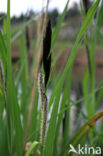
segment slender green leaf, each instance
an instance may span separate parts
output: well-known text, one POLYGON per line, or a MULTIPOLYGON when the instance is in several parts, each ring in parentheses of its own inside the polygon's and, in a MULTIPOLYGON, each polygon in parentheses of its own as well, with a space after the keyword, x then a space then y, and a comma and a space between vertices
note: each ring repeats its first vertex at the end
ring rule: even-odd
POLYGON ((2 62, 3 68, 4 72, 3 70, 4 74, 5 76, 6 68, 6 59, 7 51, 5 43, 1 32, 0 30, 0 61, 2 62))
POLYGON ((88 121, 88 122, 81 127, 77 132, 66 146, 65 150, 65 154, 70 150, 68 148, 70 144, 74 145, 72 146, 75 147, 79 144, 81 143, 79 142, 81 142, 83 138, 86 134, 97 121, 102 117, 103 117, 103 111, 100 112, 95 115, 89 120, 88 121))
POLYGON ((21 155, 22 151, 23 141, 23 135, 21 123, 20 116, 19 106, 17 101, 16 90, 13 79, 12 72, 11 55, 11 37, 10 20, 10 0, 8 0, 7 3, 7 29, 6 27, 7 31, 7 97, 6 102, 7 100, 6 107, 8 122, 9 139, 10 150, 11 156, 13 153, 14 144, 16 147, 16 148, 18 155, 21 155), (10 135, 14 133, 15 131, 15 137, 12 135, 10 135), (15 140, 15 143, 13 144, 12 140, 15 140))
POLYGON ((74 45, 70 55, 67 63, 61 77, 60 78, 51 96, 49 104, 49 110, 53 102, 56 92, 58 92, 58 88, 63 85, 64 79, 66 74, 68 70, 71 66, 72 65, 77 52, 77 47, 81 38, 82 38, 90 22, 94 15, 99 4, 100 0, 97 0, 89 10, 86 18, 83 24, 77 37, 74 45))
POLYGON ((34 150, 39 143, 40 142, 34 141, 30 147, 29 148, 25 155, 26 156, 30 156, 32 151, 34 150))
POLYGON ((56 126, 57 118, 58 111, 60 98, 61 93, 61 89, 59 87, 58 94, 57 92, 56 97, 54 103, 52 112, 49 124, 49 126, 46 139, 45 144, 44 152, 43 155, 46 156, 51 155, 51 154, 53 151, 53 145, 55 137, 56 126))

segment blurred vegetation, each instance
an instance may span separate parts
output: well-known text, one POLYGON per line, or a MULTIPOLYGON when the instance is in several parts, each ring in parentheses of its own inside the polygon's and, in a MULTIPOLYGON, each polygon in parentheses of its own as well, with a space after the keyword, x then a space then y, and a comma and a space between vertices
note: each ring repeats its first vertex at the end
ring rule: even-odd
MULTIPOLYGON (((20 23, 18 22, 23 22, 31 18, 31 16, 34 16, 34 18, 37 13, 32 10, 29 11, 25 14, 22 13, 21 15, 17 17, 18 16, 13 16, 11 19, 11 24, 20 23)), ((76 16, 80 16, 80 11, 78 7, 77 3, 74 3, 73 7, 68 10, 65 15, 64 21, 68 19, 70 16, 72 18, 76 16)), ((55 26, 61 14, 59 12, 56 8, 55 9, 48 11, 48 18, 51 20, 52 26, 55 26)), ((0 25, 3 21, 3 18, 6 17, 6 13, 0 13, 0 21, 1 19, 0 25)))

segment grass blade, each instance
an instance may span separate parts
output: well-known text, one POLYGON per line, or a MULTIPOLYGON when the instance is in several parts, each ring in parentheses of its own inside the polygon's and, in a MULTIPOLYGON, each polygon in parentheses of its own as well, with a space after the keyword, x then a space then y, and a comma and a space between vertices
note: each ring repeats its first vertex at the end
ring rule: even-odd
POLYGON ((82 38, 90 22, 94 15, 99 4, 100 0, 97 0, 89 10, 85 20, 76 39, 75 43, 72 50, 67 63, 61 77, 60 78, 51 96, 49 104, 49 110, 53 102, 55 96, 58 91, 58 88, 63 85, 63 84, 65 77, 66 74, 68 70, 72 65, 77 52, 77 47, 81 38, 82 38))
POLYGON ((52 112, 49 124, 49 126, 46 139, 45 144, 44 152, 43 155, 46 156, 51 155, 53 151, 53 145, 55 137, 56 125, 57 116, 58 112, 59 104, 61 92, 61 90, 59 87, 58 94, 57 92, 56 97, 54 103, 52 112))
POLYGON ((30 156, 32 151, 34 150, 39 143, 40 142, 34 141, 26 153, 25 156, 30 156))
POLYGON ((13 154, 12 151, 13 153, 13 148, 14 144, 15 144, 18 155, 21 155, 22 151, 23 141, 23 135, 21 123, 20 118, 20 113, 18 104, 16 94, 16 90, 14 84, 12 73, 11 56, 11 38, 10 21, 10 0, 8 0, 7 3, 7 29, 6 27, 7 31, 7 97, 6 101, 7 101, 6 107, 7 111, 8 123, 9 138, 9 140, 10 138, 9 143, 11 147, 10 152, 12 154, 13 154), (12 143, 12 139, 16 141, 15 142, 13 145, 12 143), (15 138, 13 135, 11 136, 14 132, 15 130, 15 138))
POLYGON ((70 139, 70 141, 66 147, 65 150, 65 155, 69 149, 68 150, 69 144, 72 144, 74 148, 75 147, 81 142, 81 141, 85 135, 91 128, 96 122, 97 121, 101 118, 103 117, 103 111, 100 112, 95 115, 89 120, 88 121, 86 124, 84 124, 74 136, 72 139, 71 141, 70 139))

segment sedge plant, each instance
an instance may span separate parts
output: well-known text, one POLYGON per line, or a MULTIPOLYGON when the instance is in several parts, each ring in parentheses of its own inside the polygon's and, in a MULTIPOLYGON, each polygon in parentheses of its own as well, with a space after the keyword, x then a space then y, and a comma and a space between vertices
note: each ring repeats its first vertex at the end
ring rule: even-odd
MULTIPOLYGON (((99 5, 101 0, 95 0, 90 8, 89 8, 84 17, 84 20, 74 43, 73 42, 73 47, 67 62, 63 71, 59 77, 53 79, 54 86, 51 94, 49 99, 48 96, 48 92, 49 84, 52 80, 52 75, 50 75, 51 70, 49 69, 55 70, 54 62, 57 60, 51 59, 54 51, 54 46, 57 40, 57 37, 61 27, 68 7, 69 1, 68 0, 64 9, 61 15, 58 20, 55 28, 52 31, 50 21, 47 23, 47 10, 44 19, 44 23, 43 34, 38 39, 40 42, 37 41, 37 48, 35 48, 35 52, 31 66, 29 64, 27 53, 26 41, 25 32, 26 27, 30 25, 33 21, 33 18, 26 22, 21 26, 16 28, 15 30, 11 30, 10 15, 10 0, 7 0, 7 15, 8 16, 4 17, 3 32, 0 31, 0 154, 3 156, 20 156, 24 155, 27 156, 35 155, 33 156, 40 155, 44 156, 55 155, 53 156, 62 155, 60 156, 68 155, 69 145, 72 144, 76 148, 79 143, 84 144, 88 143, 97 145, 99 140, 101 148, 103 146, 103 142, 100 136, 102 133, 103 124, 101 122, 99 130, 94 126, 98 119, 103 118, 103 111, 98 112, 100 102, 102 98, 103 88, 102 83, 100 83, 99 87, 95 85, 95 67, 96 47, 98 36, 100 38, 103 45, 103 37, 100 31, 100 28, 102 24, 103 12, 103 4, 99 5), (73 66, 77 52, 77 48, 84 40, 89 48, 89 64, 85 70, 82 86, 83 90, 83 97, 78 100, 73 102, 71 99, 71 90, 72 76, 73 66), (86 119, 82 117, 84 124, 80 129, 76 130, 71 139, 69 135, 70 131, 70 111, 73 106, 78 106, 79 101, 84 102, 83 106, 87 112, 86 119), (11 45, 11 44, 18 39, 20 40, 20 60, 17 65, 19 64, 19 72, 16 73, 16 77, 13 71, 11 45), (90 37, 90 46, 87 42, 87 31, 90 27, 91 32, 90 37), (65 117, 64 128, 63 133, 60 132, 64 115, 65 113, 65 117), (95 33, 93 33, 94 29, 93 23, 95 20, 95 33), (90 142, 88 142, 87 135, 88 134, 90 142), (33 70, 29 70, 32 66, 33 70), (98 91, 98 96, 95 95, 98 91), (32 77, 34 73, 36 76, 32 77), (95 143, 95 138, 97 140, 95 143), (90 70, 91 72, 91 77, 90 74, 90 70), (50 117, 47 116, 50 114, 50 117), (95 136, 93 135, 95 132, 95 136), (61 140, 59 139, 61 136, 61 140), (38 48, 43 47, 40 49, 38 48)), ((46 7, 48 11, 49 0, 46 7)), ((80 108, 80 109, 82 113, 82 109, 80 108)))

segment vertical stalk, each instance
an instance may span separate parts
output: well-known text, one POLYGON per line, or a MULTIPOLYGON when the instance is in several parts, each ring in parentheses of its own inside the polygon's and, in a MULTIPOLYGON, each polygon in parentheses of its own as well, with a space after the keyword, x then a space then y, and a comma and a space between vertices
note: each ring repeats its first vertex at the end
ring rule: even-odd
POLYGON ((42 115, 42 119, 41 128, 40 137, 40 141, 42 145, 42 151, 45 143, 46 126, 47 118, 47 106, 48 108, 47 96, 45 94, 44 81, 43 74, 41 73, 39 73, 38 78, 38 84, 39 92, 40 100, 42 115))
POLYGON ((38 73, 40 69, 40 63, 42 58, 43 48, 43 37, 45 33, 46 28, 47 18, 48 10, 49 0, 47 0, 46 10, 44 19, 43 24, 43 25, 42 40, 40 44, 40 47, 37 54, 36 60, 36 64, 33 74, 34 72, 33 78, 34 76, 34 84, 32 90, 30 102, 29 108, 28 119, 27 124, 27 128, 25 137, 24 150, 25 152, 25 146, 28 139, 29 132, 31 124, 33 110, 34 104, 34 98, 36 93, 37 81, 38 73))

